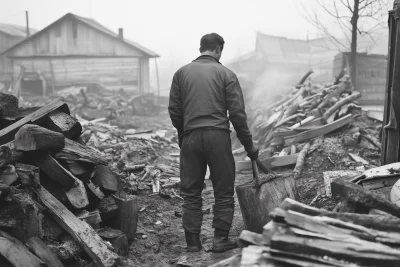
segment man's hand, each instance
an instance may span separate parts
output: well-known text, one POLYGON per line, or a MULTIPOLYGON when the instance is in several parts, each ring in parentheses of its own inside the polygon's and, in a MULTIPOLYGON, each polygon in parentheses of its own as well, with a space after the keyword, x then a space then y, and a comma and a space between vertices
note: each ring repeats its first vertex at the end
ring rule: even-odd
POLYGON ((251 146, 253 147, 245 152, 247 152, 247 156, 252 160, 257 160, 259 155, 259 149, 257 147, 253 146, 251 146))

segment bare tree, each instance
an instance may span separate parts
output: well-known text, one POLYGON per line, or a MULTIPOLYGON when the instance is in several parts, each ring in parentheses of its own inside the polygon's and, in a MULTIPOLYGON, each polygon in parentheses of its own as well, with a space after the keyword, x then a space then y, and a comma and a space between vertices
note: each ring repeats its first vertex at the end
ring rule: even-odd
POLYGON ((357 41, 359 35, 364 36, 369 36, 371 40, 371 44, 375 42, 372 33, 380 28, 384 27, 385 23, 384 18, 388 13, 390 0, 316 0, 316 1, 322 9, 324 15, 326 14, 336 22, 345 37, 346 41, 345 42, 334 35, 329 27, 320 19, 320 15, 316 12, 307 15, 307 19, 322 33, 337 47, 339 51, 350 51, 350 76, 354 87, 357 89, 357 41))

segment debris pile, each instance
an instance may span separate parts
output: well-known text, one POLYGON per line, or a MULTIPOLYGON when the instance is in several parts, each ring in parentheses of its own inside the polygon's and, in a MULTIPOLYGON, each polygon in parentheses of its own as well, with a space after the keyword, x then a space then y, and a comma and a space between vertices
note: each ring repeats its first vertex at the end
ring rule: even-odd
MULTIPOLYGON (((125 177, 107 165, 111 159, 117 165, 122 161, 124 170, 131 168, 124 159, 130 155, 115 154, 111 151, 107 154, 96 149, 87 144, 81 139, 89 137, 93 143, 99 137, 98 146, 103 146, 109 142, 114 145, 118 145, 120 140, 114 137, 119 133, 104 125, 93 124, 90 131, 84 124, 85 131, 81 137, 82 125, 77 119, 71 116, 69 106, 62 99, 55 99, 43 107, 18 108, 18 101, 10 95, 0 94, 0 106, 12 112, 6 116, 2 113, 0 123, 1 127, 0 134, 0 234, 2 238, 0 246, 0 262, 6 260, 15 266, 51 266, 73 266, 73 264, 99 266, 116 266, 120 255, 126 255, 129 241, 135 237, 139 209, 136 197, 123 190, 125 177), (9 253, 10 247, 16 253, 9 253), (100 131, 106 127, 107 133, 100 131)), ((132 153, 140 147, 140 140, 124 145, 131 146, 132 153)), ((144 150, 137 157, 146 156, 149 150, 144 150)))
MULTIPOLYGON (((348 76, 338 77, 333 83, 328 85, 312 84, 308 78, 313 72, 309 71, 291 93, 272 103, 252 109, 249 113, 249 123, 253 136, 260 149, 260 158, 263 163, 272 168, 295 165, 295 175, 299 175, 302 169, 305 156, 318 149, 321 143, 323 136, 339 129, 345 129, 342 141, 349 145, 359 146, 361 142, 367 142, 376 149, 380 149, 380 144, 376 137, 377 130, 373 131, 367 130, 363 122, 364 116, 361 107, 357 105, 356 100, 361 96, 360 92, 353 91, 348 76)), ((240 148, 236 135, 232 135, 234 147, 233 154, 238 155, 244 153, 244 149, 240 148)), ((252 169, 249 159, 237 162, 237 170, 252 169)))

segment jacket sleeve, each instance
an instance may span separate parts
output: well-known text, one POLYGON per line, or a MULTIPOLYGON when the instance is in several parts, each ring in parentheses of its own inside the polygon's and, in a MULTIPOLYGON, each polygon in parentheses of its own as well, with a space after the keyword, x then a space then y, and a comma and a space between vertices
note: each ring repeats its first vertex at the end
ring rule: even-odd
POLYGON ((178 79, 178 71, 174 76, 172 82, 171 88, 170 90, 169 105, 168 109, 169 113, 173 126, 177 129, 179 137, 180 136, 182 136, 183 132, 183 122, 182 105, 181 101, 179 84, 178 79))
POLYGON ((247 124, 247 116, 245 110, 245 106, 241 87, 237 78, 236 75, 234 75, 228 79, 226 89, 226 98, 227 106, 229 113, 229 118, 237 134, 237 136, 243 146, 247 150, 251 149, 253 145, 252 136, 250 132, 249 128, 247 124))

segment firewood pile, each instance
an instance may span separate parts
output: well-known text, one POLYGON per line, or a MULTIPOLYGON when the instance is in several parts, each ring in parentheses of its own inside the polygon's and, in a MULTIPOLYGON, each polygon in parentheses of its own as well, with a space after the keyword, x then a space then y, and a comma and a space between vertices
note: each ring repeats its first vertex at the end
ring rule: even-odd
POLYGON ((400 208, 371 193, 360 186, 341 180, 333 182, 332 186, 337 190, 348 196, 362 209, 380 209, 397 216, 363 214, 346 212, 340 213, 319 209, 300 203, 288 198, 283 201, 280 206, 270 213, 271 220, 263 229, 263 233, 255 233, 245 230, 241 234, 239 238, 244 246, 241 253, 218 263, 212 266, 228 266, 232 267, 237 266, 245 267, 250 266, 400 266, 400 252, 398 248, 400 243, 399 212, 400 208))
MULTIPOLYGON (((116 266, 120 255, 127 254, 128 242, 135 237, 139 209, 136 197, 125 190, 127 173, 121 175, 120 171, 133 172, 139 168, 145 172, 146 166, 131 166, 126 163, 130 161, 130 155, 115 152, 116 147, 127 148, 133 153, 140 147, 138 157, 146 156, 150 151, 142 143, 147 144, 152 141, 138 139, 125 143, 114 137, 120 133, 107 126, 94 123, 81 123, 75 118, 71 116, 69 107, 62 99, 55 99, 43 107, 18 108, 18 100, 11 95, 0 94, 0 105, 2 112, 0 124, 0 262, 8 262, 14 266, 112 266, 116 266), (98 137, 98 147, 102 147, 101 151, 90 145, 86 145, 83 139, 93 139, 98 137), (110 161, 121 167, 115 169, 107 165, 110 161)), ((151 173, 154 169, 147 166, 149 179, 160 180, 163 176, 151 173)), ((165 173, 173 168, 168 166, 165 173)))
MULTIPOLYGON (((363 113, 356 100, 361 96, 360 92, 354 91, 348 76, 337 77, 333 83, 325 85, 313 84, 309 77, 313 71, 309 71, 294 88, 291 93, 287 94, 280 99, 271 99, 269 103, 249 110, 249 125, 253 135, 253 139, 260 149, 260 160, 270 168, 296 165, 295 174, 300 175, 305 156, 318 149, 321 143, 321 137, 338 129, 342 130, 349 126, 357 126, 363 113)), ((353 133, 344 137, 344 142, 359 144, 364 139, 376 147, 380 146, 379 142, 372 133, 359 127, 353 127, 353 133)), ((244 154, 244 150, 237 139, 236 134, 232 135, 235 156, 244 154)), ((237 162, 237 170, 251 169, 251 162, 247 159, 237 162)))

